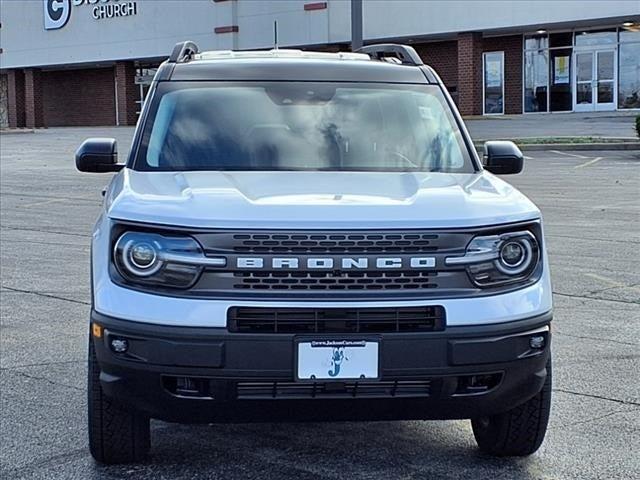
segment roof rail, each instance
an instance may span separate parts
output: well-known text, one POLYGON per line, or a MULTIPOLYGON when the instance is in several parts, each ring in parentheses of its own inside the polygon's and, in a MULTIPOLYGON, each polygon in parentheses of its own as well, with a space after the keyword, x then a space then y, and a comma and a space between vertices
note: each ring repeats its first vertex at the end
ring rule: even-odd
POLYGON ((183 63, 192 59, 199 51, 198 46, 194 42, 190 41, 183 41, 185 42, 180 42, 175 45, 171 54, 168 60, 169 63, 183 63))
POLYGON ((368 54, 372 59, 382 60, 386 57, 393 57, 398 59, 402 64, 407 65, 419 66, 423 64, 422 60, 415 50, 415 49, 407 45, 395 44, 375 44, 362 47, 355 52, 368 54))

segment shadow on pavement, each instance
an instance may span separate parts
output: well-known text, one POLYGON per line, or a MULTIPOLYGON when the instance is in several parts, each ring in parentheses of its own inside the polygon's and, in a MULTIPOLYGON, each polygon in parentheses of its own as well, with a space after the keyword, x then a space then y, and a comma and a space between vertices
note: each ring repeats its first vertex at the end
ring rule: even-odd
POLYGON ((97 470, 107 474, 136 473, 136 478, 255 478, 270 479, 343 478, 356 479, 444 478, 531 479, 540 477, 536 457, 525 459, 499 459, 483 455, 476 448, 468 421, 450 421, 449 422, 303 423, 186 426, 154 422, 152 434, 152 454, 147 463, 133 466, 107 467, 94 466, 97 470))

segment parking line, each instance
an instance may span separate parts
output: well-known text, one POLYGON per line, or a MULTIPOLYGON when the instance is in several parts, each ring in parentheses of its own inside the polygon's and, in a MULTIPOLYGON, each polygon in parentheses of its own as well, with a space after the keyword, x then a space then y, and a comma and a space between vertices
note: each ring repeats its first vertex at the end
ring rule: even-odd
POLYGON ((602 159, 604 157, 597 157, 594 159, 579 165, 575 166, 574 169, 578 169, 581 168, 594 164, 602 159))
POLYGON ((600 281, 609 285, 613 287, 619 287, 626 286, 625 284, 608 278, 603 276, 591 273, 585 273, 585 276, 587 276, 600 281))
POLYGON ((32 208, 32 207, 44 205, 53 203, 58 202, 62 202, 70 200, 66 198, 56 198, 48 200, 32 203, 20 206, 23 208, 32 208))
POLYGON ((589 157, 577 154, 573 154, 560 151, 550 150, 550 152, 557 154, 569 156, 577 158, 586 159, 591 157, 589 157))
POLYGON ((625 288, 630 289, 636 291, 640 291, 640 288, 636 285, 632 284, 628 284, 616 281, 603 276, 591 273, 585 273, 585 275, 594 279, 602 282, 609 285, 609 287, 602 290, 598 290, 589 293, 594 293, 606 290, 617 288, 625 288))
POLYGON ((636 206, 638 205, 638 201, 634 199, 634 200, 623 201, 619 201, 614 203, 608 204, 595 205, 591 207, 592 209, 597 210, 615 208, 622 207, 628 205, 636 206))

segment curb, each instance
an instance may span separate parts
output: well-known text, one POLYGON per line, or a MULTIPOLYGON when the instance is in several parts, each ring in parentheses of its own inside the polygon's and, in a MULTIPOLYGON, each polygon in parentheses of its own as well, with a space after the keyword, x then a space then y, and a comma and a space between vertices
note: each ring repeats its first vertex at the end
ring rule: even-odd
POLYGON ((20 128, 12 129, 7 129, 4 128, 0 129, 0 134, 4 135, 5 134, 18 134, 35 133, 35 130, 31 129, 20 128))
MULTIPOLYGON (((521 151, 546 151, 550 150, 563 151, 589 151, 628 150, 636 150, 640 151, 640 142, 621 142, 617 143, 593 143, 583 144, 577 143, 573 144, 569 143, 551 144, 530 144, 518 145, 521 151)), ((475 146, 478 151, 483 151, 483 145, 476 145, 475 146)))

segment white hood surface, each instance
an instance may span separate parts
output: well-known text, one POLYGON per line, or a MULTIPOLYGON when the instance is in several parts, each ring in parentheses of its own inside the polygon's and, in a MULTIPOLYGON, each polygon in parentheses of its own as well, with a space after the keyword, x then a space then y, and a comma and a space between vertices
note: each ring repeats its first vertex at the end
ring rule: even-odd
POLYGON ((199 228, 371 229, 382 228, 455 228, 493 225, 540 218, 540 212, 530 200, 513 187, 486 171, 473 174, 362 172, 302 172, 296 171, 232 172, 228 171, 142 172, 125 168, 114 179, 109 189, 105 204, 110 219, 199 228))

